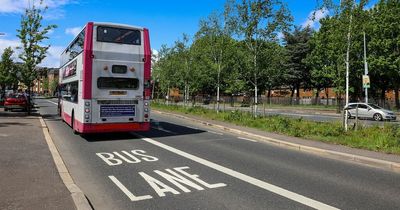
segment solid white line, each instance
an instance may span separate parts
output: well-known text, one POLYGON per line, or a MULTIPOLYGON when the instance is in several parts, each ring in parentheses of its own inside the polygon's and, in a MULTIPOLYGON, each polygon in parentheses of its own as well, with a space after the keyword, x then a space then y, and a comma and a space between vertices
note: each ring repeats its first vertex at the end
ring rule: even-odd
POLYGON ((45 122, 41 116, 39 119, 41 124, 43 133, 47 144, 60 177, 64 184, 71 194, 72 199, 75 205, 76 209, 81 210, 90 210, 93 208, 91 208, 89 203, 81 189, 78 187, 72 178, 61 156, 58 151, 48 130, 48 128, 45 122))
POLYGON ((317 209, 338 209, 328 205, 301 195, 287 190, 260 180, 241 173, 228 168, 209 161, 169 146, 149 138, 141 138, 147 142, 165 149, 169 151, 191 160, 199 163, 206 166, 214 169, 231 176, 239 179, 248 183, 269 191, 287 198, 300 203, 307 206, 317 209))
POLYGON ((253 142, 259 142, 257 141, 252 139, 240 137, 236 137, 239 139, 245 140, 253 142))
POLYGON ((48 102, 53 104, 58 105, 58 103, 52 102, 54 101, 46 100, 48 102))
POLYGON ((207 132, 218 135, 223 135, 223 133, 216 132, 212 131, 207 131, 207 132))

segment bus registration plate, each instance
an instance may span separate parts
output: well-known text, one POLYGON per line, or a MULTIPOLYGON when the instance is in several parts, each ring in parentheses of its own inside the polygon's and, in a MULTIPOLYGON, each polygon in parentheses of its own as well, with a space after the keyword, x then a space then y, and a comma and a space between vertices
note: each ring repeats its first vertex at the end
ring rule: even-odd
POLYGON ((100 108, 100 117, 120 117, 131 116, 135 116, 135 105, 101 105, 100 108))

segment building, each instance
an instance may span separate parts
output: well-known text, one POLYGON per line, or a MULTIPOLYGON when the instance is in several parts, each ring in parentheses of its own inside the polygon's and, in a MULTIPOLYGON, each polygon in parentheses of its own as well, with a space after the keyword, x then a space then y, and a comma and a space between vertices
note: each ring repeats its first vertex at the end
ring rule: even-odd
POLYGON ((36 71, 38 71, 38 77, 34 82, 33 88, 33 92, 41 95, 45 95, 46 94, 52 96, 55 94, 56 89, 58 82, 59 76, 59 72, 57 68, 40 68, 36 71))

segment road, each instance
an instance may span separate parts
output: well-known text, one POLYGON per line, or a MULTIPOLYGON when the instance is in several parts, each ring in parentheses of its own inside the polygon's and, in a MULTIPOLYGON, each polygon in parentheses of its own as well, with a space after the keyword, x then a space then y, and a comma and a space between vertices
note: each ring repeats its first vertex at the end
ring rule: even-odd
POLYGON ((228 133, 188 121, 152 113, 152 130, 148 132, 119 134, 103 134, 83 136, 74 135, 71 129, 57 117, 55 101, 42 99, 36 101, 59 151, 74 180, 84 193, 95 209, 313 209, 398 209, 400 202, 398 198, 400 191, 400 174, 359 165, 342 161, 329 159, 279 147, 264 143, 256 139, 250 139, 228 133))
MULTIPOLYGON (((341 115, 330 111, 322 110, 315 110, 305 109, 301 110, 301 108, 297 109, 290 108, 286 109, 283 107, 279 109, 265 108, 261 106, 257 109, 260 116, 265 115, 269 116, 278 115, 294 118, 302 118, 308 120, 320 122, 342 122, 343 119, 341 115)), ((386 124, 400 124, 400 120, 392 121, 374 121, 371 119, 359 119, 358 123, 361 125, 370 126, 376 125, 378 126, 382 126, 386 124)), ((252 107, 233 107, 226 105, 225 106, 221 105, 220 110, 230 111, 239 110, 248 112, 252 112, 252 107)), ((211 104, 207 105, 201 104, 201 106, 208 109, 216 109, 215 105, 211 104)), ((349 119, 349 124, 353 125, 357 121, 354 119, 349 119)))

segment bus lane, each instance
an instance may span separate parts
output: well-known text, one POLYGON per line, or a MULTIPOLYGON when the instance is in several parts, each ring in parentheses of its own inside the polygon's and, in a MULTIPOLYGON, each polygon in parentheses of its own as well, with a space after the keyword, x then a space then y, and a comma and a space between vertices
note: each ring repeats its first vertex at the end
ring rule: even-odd
MULTIPOLYGON (((76 183, 81 189, 95 209, 263 209, 267 207, 271 209, 309 209, 308 207, 276 194, 250 184, 214 169, 150 143, 135 134, 100 134, 84 136, 74 135, 69 126, 55 117, 52 111, 51 103, 46 103, 47 107, 43 108, 46 123, 49 127, 50 133, 71 175, 76 183)), ((153 128, 152 131, 144 133, 153 136, 159 136, 154 139, 160 142, 166 140, 163 133, 153 128)), ((204 133, 205 136, 199 136, 195 138, 220 139, 220 135, 209 133, 204 133)), ((178 139, 188 139, 188 134, 174 136, 178 139)))

